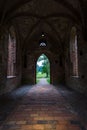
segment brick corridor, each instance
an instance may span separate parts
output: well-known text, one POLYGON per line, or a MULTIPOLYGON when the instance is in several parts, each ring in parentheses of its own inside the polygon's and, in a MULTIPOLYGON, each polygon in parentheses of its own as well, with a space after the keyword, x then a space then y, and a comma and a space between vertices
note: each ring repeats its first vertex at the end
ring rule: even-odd
POLYGON ((72 108, 70 104, 67 99, 63 96, 60 90, 60 88, 58 89, 51 85, 36 85, 31 88, 27 88, 27 89, 23 94, 22 98, 18 102, 15 108, 7 117, 5 121, 3 123, 0 128, 0 130, 86 130, 85 126, 83 126, 83 122, 82 121, 75 111, 72 108))

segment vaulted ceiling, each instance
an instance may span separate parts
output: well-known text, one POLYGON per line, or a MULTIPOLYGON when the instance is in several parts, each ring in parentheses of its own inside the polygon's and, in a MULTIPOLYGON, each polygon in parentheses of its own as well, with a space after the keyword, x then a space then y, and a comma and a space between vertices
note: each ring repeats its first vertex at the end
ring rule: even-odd
POLYGON ((61 46, 65 41, 67 37, 70 27, 74 25, 79 26, 80 26, 84 33, 86 33, 87 31, 87 18, 86 14, 87 10, 87 0, 42 0, 44 1, 38 0, 0 0, 0 25, 7 24, 13 24, 17 29, 19 33, 20 37, 23 42, 22 41, 23 46, 25 43, 27 44, 31 42, 34 45, 36 41, 40 40, 42 32, 43 33, 45 34, 45 38, 50 42, 54 43, 55 41, 55 48, 58 42, 59 43, 58 46, 61 46))

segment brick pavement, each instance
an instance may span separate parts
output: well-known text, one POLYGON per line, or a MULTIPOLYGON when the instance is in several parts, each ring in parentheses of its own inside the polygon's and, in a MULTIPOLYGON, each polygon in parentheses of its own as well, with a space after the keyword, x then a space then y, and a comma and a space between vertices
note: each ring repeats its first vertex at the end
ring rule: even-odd
POLYGON ((56 89, 53 85, 36 85, 31 88, 32 89, 27 89, 27 91, 18 103, 13 111, 9 114, 3 124, 1 125, 0 130, 85 130, 87 129, 83 126, 83 122, 82 121, 75 111, 74 111, 69 103, 63 95, 61 94, 60 89, 56 89))

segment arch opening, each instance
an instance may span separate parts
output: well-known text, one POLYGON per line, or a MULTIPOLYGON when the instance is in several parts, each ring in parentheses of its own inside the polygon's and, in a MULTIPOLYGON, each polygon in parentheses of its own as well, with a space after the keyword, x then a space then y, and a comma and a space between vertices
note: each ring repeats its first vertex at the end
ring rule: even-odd
POLYGON ((72 71, 71 72, 72 76, 78 77, 78 50, 77 39, 77 35, 76 28, 74 27, 72 27, 70 41, 70 58, 71 62, 72 66, 71 64, 71 69, 72 71))
POLYGON ((11 27, 9 30, 8 43, 8 63, 7 74, 7 78, 10 78, 16 76, 16 36, 14 27, 11 27))
MULTIPOLYGON (((44 79, 44 81, 46 81, 49 85, 50 83, 50 63, 48 58, 45 54, 41 54, 38 59, 36 63, 36 83, 38 83, 42 80, 44 79)), ((44 82, 43 84, 45 84, 44 82)))

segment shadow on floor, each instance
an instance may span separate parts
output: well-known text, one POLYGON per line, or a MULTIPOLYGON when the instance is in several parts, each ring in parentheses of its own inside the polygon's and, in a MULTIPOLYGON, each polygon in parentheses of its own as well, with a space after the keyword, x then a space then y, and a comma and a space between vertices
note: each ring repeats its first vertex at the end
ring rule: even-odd
MULTIPOLYGON (((51 111, 53 111, 55 115, 53 116, 55 116, 59 113, 61 116, 61 112, 66 112, 64 115, 67 114, 65 115, 69 114, 67 112, 70 111, 68 112, 72 114, 72 117, 74 114, 79 116, 82 121, 82 122, 84 125, 87 124, 87 97, 86 97, 82 94, 76 92, 70 89, 68 89, 64 86, 59 86, 55 87, 51 85, 36 85, 32 86, 23 86, 9 93, 5 94, 1 96, 0 97, 0 123, 1 125, 11 112, 13 112, 16 107, 20 108, 19 111, 19 116, 20 114, 20 110, 22 111, 26 110, 25 111, 30 109, 34 112, 40 108, 39 113, 40 111, 40 110, 45 110, 45 115, 46 114, 46 110, 50 110, 48 111, 47 111, 49 115, 52 115, 51 111), (58 107, 58 112, 52 110, 56 110, 58 107), (22 105, 23 107, 23 108, 21 107, 22 105), (67 105, 68 104, 70 105, 67 105), (55 113, 56 112, 58 113, 55 113)), ((75 124, 79 122, 76 122, 75 120, 71 120, 71 124, 75 124)), ((80 124, 81 130, 87 130, 81 125, 80 124)), ((38 115, 34 113, 32 116, 38 116, 38 115)), ((44 112, 44 111, 43 111, 42 115, 44 112)))
POLYGON ((29 86, 25 85, 27 86, 23 86, 14 90, 11 92, 1 95, 0 96, 0 126, 2 123, 6 118, 14 109, 17 105, 18 103, 25 94, 26 92, 27 94, 27 90, 31 89, 32 86, 29 86))

